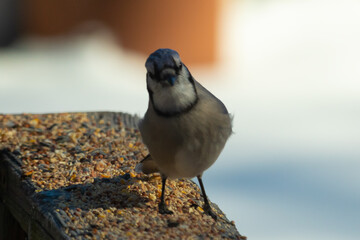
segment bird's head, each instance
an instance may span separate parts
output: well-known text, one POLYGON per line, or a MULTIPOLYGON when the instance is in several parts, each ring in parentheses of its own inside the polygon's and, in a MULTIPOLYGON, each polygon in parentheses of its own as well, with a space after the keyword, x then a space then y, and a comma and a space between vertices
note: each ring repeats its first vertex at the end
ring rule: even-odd
POLYGON ((190 109, 197 102, 198 98, 195 85, 194 80, 186 66, 181 61, 179 54, 175 51, 171 49, 159 49, 151 54, 148 58, 145 64, 147 71, 147 87, 152 105, 157 113, 161 115, 170 116, 177 115, 190 109))

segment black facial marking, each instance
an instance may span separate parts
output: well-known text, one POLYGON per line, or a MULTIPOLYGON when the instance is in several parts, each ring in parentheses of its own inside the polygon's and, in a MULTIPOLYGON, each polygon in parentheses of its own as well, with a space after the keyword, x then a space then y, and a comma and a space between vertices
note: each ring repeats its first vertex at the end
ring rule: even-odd
POLYGON ((148 76, 153 79, 154 79, 155 75, 153 73, 149 72, 147 72, 148 76))
MULTIPOLYGON (((156 107, 153 102, 153 99, 152 102, 154 104, 152 104, 155 111, 159 116, 166 117, 166 118, 177 117, 183 114, 185 114, 191 111, 198 102, 199 100, 199 99, 196 95, 196 98, 194 102, 190 105, 184 109, 183 109, 179 111, 170 112, 168 111, 165 112, 158 109, 156 107)), ((149 99, 152 99, 152 95, 151 98, 149 99)))
POLYGON ((173 111, 167 111, 165 112, 158 109, 154 103, 154 92, 147 86, 149 97, 155 112, 160 116, 165 117, 175 117, 188 112, 192 110, 197 103, 199 99, 197 93, 194 80, 191 74, 188 70, 186 66, 181 62, 179 55, 176 51, 169 49, 159 49, 151 54, 144 65, 148 68, 147 76, 153 80, 159 82, 169 79, 166 77, 172 74, 162 74, 165 76, 161 76, 162 71, 166 69, 173 69, 177 78, 180 74, 184 66, 188 75, 188 80, 192 85, 195 95, 195 100, 187 106, 182 109, 173 111))
POLYGON ((195 100, 190 105, 185 108, 178 111, 162 111, 158 109, 154 103, 153 97, 153 93, 148 87, 149 97, 155 112, 156 112, 159 116, 168 118, 172 117, 176 117, 189 112, 196 106, 199 100, 197 93, 197 91, 195 85, 194 80, 190 73, 188 81, 191 82, 196 96, 195 100))
POLYGON ((150 71, 152 75, 150 75, 154 80, 159 81, 159 76, 161 72, 162 71, 167 68, 174 69, 174 70, 178 75, 180 67, 177 65, 176 60, 177 58, 180 62, 181 61, 178 53, 175 51, 171 49, 158 49, 158 50, 152 53, 147 60, 145 64, 146 67, 148 71, 150 71))

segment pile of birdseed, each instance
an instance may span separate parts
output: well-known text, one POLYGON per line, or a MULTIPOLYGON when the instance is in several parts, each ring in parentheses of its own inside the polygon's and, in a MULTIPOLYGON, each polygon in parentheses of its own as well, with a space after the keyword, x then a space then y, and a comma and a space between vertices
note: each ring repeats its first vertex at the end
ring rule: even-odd
POLYGON ((13 115, 0 115, 0 149, 6 148, 22 162, 23 177, 30 180, 35 189, 34 196, 41 204, 53 210, 65 233, 72 239, 214 239, 222 238, 229 239, 246 239, 237 232, 233 221, 229 222, 216 205, 212 204, 214 210, 218 217, 217 221, 206 215, 201 207, 203 203, 198 187, 191 180, 169 180, 166 187, 165 202, 174 213, 173 215, 162 215, 158 213, 158 205, 161 192, 161 179, 158 174, 146 175, 134 171, 135 165, 149 153, 141 141, 140 132, 136 129, 125 126, 121 113, 114 119, 98 118, 96 114, 78 113, 62 113, 38 115, 31 114, 13 115))

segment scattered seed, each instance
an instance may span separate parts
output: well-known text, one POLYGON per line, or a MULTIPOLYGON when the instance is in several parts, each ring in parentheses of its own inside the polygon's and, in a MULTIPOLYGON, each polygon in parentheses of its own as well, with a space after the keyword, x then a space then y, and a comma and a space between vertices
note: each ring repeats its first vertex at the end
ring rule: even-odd
MULTIPOLYGON (((96 121, 94 115, 83 113, 64 114, 24 115, 0 115, 0 149, 7 148, 21 160, 23 175, 33 184, 36 194, 52 194, 48 204, 52 204, 51 209, 55 209, 56 216, 70 239, 118 239, 119 237, 127 239, 218 239, 222 238, 245 239, 237 233, 233 223, 217 220, 216 225, 212 218, 205 214, 203 209, 199 207, 203 201, 196 186, 190 180, 168 180, 165 198, 167 207, 174 211, 174 215, 162 215, 158 213, 158 205, 161 194, 161 178, 159 174, 147 175, 134 173, 135 165, 148 155, 148 151, 141 141, 140 132, 136 129, 127 128, 122 120, 122 115, 111 120, 120 124, 112 124, 105 120, 96 121)), ((218 213, 218 209, 213 210, 218 213)))

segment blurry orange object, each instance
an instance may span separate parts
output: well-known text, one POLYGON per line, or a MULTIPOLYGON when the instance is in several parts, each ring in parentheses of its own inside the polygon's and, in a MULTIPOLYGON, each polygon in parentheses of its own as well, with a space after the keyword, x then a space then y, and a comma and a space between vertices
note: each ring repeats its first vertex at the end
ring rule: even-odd
POLYGON ((114 8, 112 14, 108 15, 108 22, 113 25, 112 29, 117 29, 117 33, 123 46, 127 48, 138 50, 148 55, 159 48, 171 48, 179 52, 184 62, 188 63, 203 63, 215 61, 216 32, 218 4, 216 0, 180 0, 176 1, 160 0, 143 0, 139 1, 121 1, 117 3, 118 7, 114 8))
POLYGON ((80 24, 90 20, 94 20, 102 22, 112 30, 118 41, 123 47, 143 53, 147 55, 159 48, 171 48, 177 50, 184 61, 189 64, 198 63, 212 63, 216 58, 216 53, 217 25, 219 8, 220 4, 219 0, 179 0, 175 1, 159 0, 141 0, 133 1, 123 0, 115 1, 111 0, 107 1, 95 0, 79 0, 75 1, 71 0, 56 1, 40 0, 32 0, 26 5, 24 22, 27 33, 43 36, 58 36, 71 32, 80 24))

